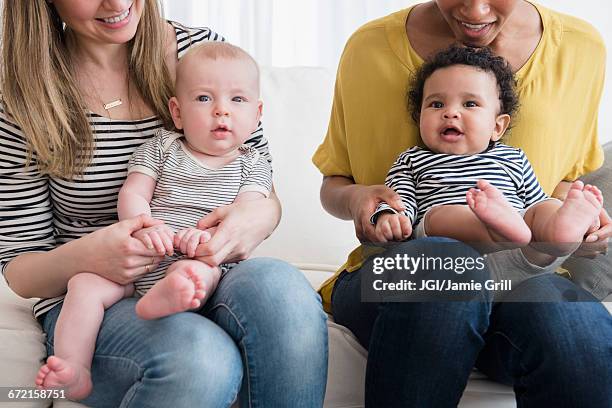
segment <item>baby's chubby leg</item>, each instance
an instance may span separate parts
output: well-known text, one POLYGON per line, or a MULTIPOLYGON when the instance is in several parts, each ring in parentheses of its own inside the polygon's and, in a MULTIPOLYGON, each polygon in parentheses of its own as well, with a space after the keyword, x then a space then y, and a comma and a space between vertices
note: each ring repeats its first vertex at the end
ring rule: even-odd
POLYGON ((106 309, 125 297, 131 296, 134 291, 133 285, 121 285, 91 273, 79 273, 70 279, 67 286, 67 293, 54 331, 54 356, 49 356, 45 365, 41 366, 35 381, 39 388, 65 388, 67 397, 74 400, 84 399, 90 394, 92 387, 90 371, 97 335, 106 309))
POLYGON ((487 182, 480 180, 478 184, 479 189, 471 189, 466 196, 467 205, 443 205, 434 207, 428 211, 424 220, 426 233, 430 236, 443 236, 456 239, 465 242, 490 244, 495 243, 528 244, 531 236, 529 229, 518 212, 510 205, 501 192, 487 182))
POLYGON ((220 269, 192 259, 185 259, 173 263, 168 270, 166 277, 156 283, 136 304, 136 314, 143 319, 154 319, 164 317, 176 313, 198 308, 202 306, 216 288, 220 278, 220 269))
POLYGON ((586 233, 591 232, 597 227, 601 210, 603 205, 603 197, 599 188, 589 185, 585 186, 581 181, 576 181, 572 185, 564 201, 550 200, 544 201, 533 206, 525 213, 525 221, 531 228, 535 241, 544 244, 537 247, 553 256, 562 256, 573 252, 583 240, 586 233))

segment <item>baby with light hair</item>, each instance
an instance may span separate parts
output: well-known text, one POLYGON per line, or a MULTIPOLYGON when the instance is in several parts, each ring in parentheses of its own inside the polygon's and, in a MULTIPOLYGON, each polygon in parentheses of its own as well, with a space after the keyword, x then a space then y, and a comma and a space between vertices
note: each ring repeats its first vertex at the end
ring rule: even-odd
POLYGON ((120 221, 145 213, 164 223, 137 231, 132 235, 165 257, 158 265, 153 258, 151 265, 145 266, 146 275, 132 284, 122 285, 90 273, 77 274, 68 284, 68 290, 55 330, 55 352, 40 369, 35 383, 41 388, 65 388, 68 398, 78 400, 86 398, 92 390, 90 370, 97 335, 105 310, 123 298, 135 295, 140 298, 136 305, 136 312, 141 318, 152 319, 201 308, 214 291, 220 279, 235 264, 210 265, 195 257, 196 246, 210 240, 216 229, 199 230, 197 222, 215 209, 241 200, 256 200, 268 197, 272 188, 272 169, 268 158, 256 148, 244 144, 257 128, 262 112, 262 103, 259 97, 259 69, 255 60, 242 49, 224 42, 210 42, 192 47, 178 63, 175 96, 170 99, 169 106, 177 132, 161 131, 135 151, 128 165, 128 176, 119 194, 118 213, 120 221), (80 314, 83 302, 100 304, 98 315, 84 318, 80 314))

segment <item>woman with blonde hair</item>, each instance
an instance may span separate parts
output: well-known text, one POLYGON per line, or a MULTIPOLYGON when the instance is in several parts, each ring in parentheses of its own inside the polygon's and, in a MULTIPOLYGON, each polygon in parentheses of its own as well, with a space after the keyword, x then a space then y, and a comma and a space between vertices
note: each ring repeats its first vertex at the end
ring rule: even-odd
MULTIPOLYGON (((176 62, 193 43, 224 39, 209 29, 190 29, 162 19, 157 0, 53 0, 5 1, 3 8, 2 64, 0 118, 0 268, 12 291, 25 298, 41 297, 34 311, 46 334, 48 355, 53 355, 55 325, 70 278, 81 272, 94 273, 121 284, 132 282, 157 266, 163 256, 132 238, 131 233, 160 222, 144 215, 117 223, 117 194, 126 176, 126 166, 133 150, 162 128, 173 126, 167 103, 172 94, 176 62)), ((245 260, 220 282, 217 290, 201 313, 182 313, 151 322, 136 318, 133 298, 125 299, 105 310, 91 368, 94 391, 83 403, 92 406, 230 406, 243 384, 239 399, 244 406, 322 406, 325 385, 327 333, 320 301, 303 276, 290 265, 274 259, 245 260), (299 367, 301 376, 287 375, 299 367)), ((199 221, 200 229, 219 224, 213 239, 198 247, 196 255, 211 265, 244 258, 274 230, 280 217, 280 204, 274 195, 264 204, 237 203, 221 208, 199 221)), ((260 127, 247 142, 270 159, 267 142, 260 127)))

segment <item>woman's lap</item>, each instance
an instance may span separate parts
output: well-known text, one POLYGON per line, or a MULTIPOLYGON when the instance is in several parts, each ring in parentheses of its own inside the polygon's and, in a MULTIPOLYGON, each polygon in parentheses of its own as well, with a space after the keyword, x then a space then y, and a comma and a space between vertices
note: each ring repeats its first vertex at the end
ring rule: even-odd
POLYGON ((234 267, 223 279, 202 313, 214 321, 232 337, 241 350, 245 372, 240 400, 242 406, 280 406, 305 407, 322 406, 326 382, 327 364, 327 336, 326 315, 323 311, 319 297, 300 271, 284 262, 268 258, 258 258, 242 262, 234 267), (310 387, 304 386, 304 378, 308 378, 310 387))
MULTIPOLYGON (((436 377, 436 370, 429 370, 441 361, 446 374, 475 365, 496 380, 515 385, 519 406, 538 406, 539 398, 533 390, 538 389, 540 393, 549 393, 552 382, 550 375, 564 376, 566 394, 560 393, 559 407, 571 400, 568 395, 581 399, 581 406, 596 406, 612 402, 610 391, 603 384, 612 382, 612 318, 605 308, 587 293, 566 279, 553 274, 541 274, 524 281, 517 289, 522 298, 536 300, 539 296, 547 295, 547 301, 538 303, 496 303, 492 310, 487 302, 467 307, 468 303, 478 302, 446 303, 360 303, 360 271, 342 274, 334 289, 332 304, 335 320, 352 330, 365 347, 386 350, 386 340, 378 334, 385 325, 388 333, 393 331, 387 326, 395 324, 395 329, 411 340, 402 345, 405 354, 421 347, 420 356, 413 355, 407 359, 387 357, 386 361, 373 363, 373 357, 368 359, 368 370, 383 364, 387 373, 397 372, 408 381, 418 377, 421 389, 427 390, 427 376, 436 377), (439 324, 438 333, 427 331, 427 324, 422 324, 419 318, 439 324), (584 389, 586 382, 600 393, 596 398, 584 389), (458 337, 456 342, 444 342, 447 332, 458 337), (572 303, 564 301, 568 296, 588 301, 572 303), (455 353, 452 359, 441 357, 450 351, 455 353), (466 322, 462 330, 457 320, 466 322), (599 378, 595 381, 589 380, 595 375, 599 378), (465 334, 457 332, 458 326, 465 334), (458 342, 464 351, 456 347, 458 342), (425 360, 419 361, 424 354, 425 360)), ((447 400, 461 397, 456 392, 458 384, 437 380, 438 392, 444 394, 444 386, 448 387, 447 400)), ((379 397, 381 386, 368 384, 366 388, 366 399, 379 397)), ((376 383, 375 376, 366 375, 366 383, 376 383)), ((383 401, 392 407, 393 401, 383 401)), ((377 359, 381 359, 381 353, 377 352, 377 359)), ((425 405, 432 400, 422 400, 425 405)), ((377 402, 381 399, 370 399, 377 402)))
POLYGON ((609 386, 612 382, 612 317, 605 307, 588 292, 578 287, 572 282, 556 274, 546 274, 532 278, 516 288, 517 292, 526 291, 528 295, 516 294, 521 298, 532 299, 538 292, 548 299, 542 302, 503 302, 495 304, 491 316, 491 323, 485 336, 485 346, 480 352, 475 366, 494 380, 514 386, 519 407, 544 406, 552 402, 556 406, 612 407, 612 390, 609 386), (570 302, 566 300, 577 296, 580 301, 570 302), (552 397, 550 391, 553 386, 557 390, 552 397))
MULTIPOLYGON (((484 342, 479 333, 486 331, 490 308, 489 303, 484 301, 460 302, 392 302, 370 303, 361 302, 361 276, 364 269, 347 274, 336 285, 332 297, 332 307, 336 321, 354 331, 361 344, 368 349, 365 395, 367 407, 386 407, 405 406, 409 400, 412 406, 425 406, 446 407, 457 406, 478 353, 484 342)), ((474 251, 445 239, 426 238, 401 244, 380 256, 393 256, 402 252, 428 256, 439 256, 451 250, 458 256, 462 255, 477 256, 474 251), (435 248, 430 245, 437 242, 447 243, 446 248, 435 248)), ((467 276, 481 281, 485 275, 478 273, 470 274, 466 272, 467 276)), ((485 300, 489 294, 482 292, 477 295, 485 300)))
MULTIPOLYGON (((243 262, 222 280, 216 292, 202 311, 206 318, 196 313, 187 312, 152 321, 141 320, 134 313, 135 298, 124 299, 107 310, 98 338, 92 369, 94 392, 84 403, 94 406, 228 406, 235 398, 241 385, 244 355, 255 373, 246 370, 244 375, 261 375, 244 382, 249 386, 254 406, 267 403, 272 396, 269 389, 275 385, 288 388, 298 384, 290 378, 304 372, 300 366, 290 367, 297 362, 306 364, 305 368, 323 382, 294 391, 313 401, 324 398, 327 342, 325 320, 318 297, 300 273, 282 261, 256 259, 243 262), (301 362, 297 351, 304 354, 310 361, 301 362), (297 311, 296 307, 302 308, 299 315, 287 318, 297 311), (275 299, 274 290, 285 289, 275 299)), ((59 305, 45 316, 43 327, 48 334, 48 353, 52 354, 53 330, 59 311, 59 305)))
MULTIPOLYGON (((202 406, 200 401, 211 401, 220 406, 228 405, 234 400, 239 388, 242 376, 242 366, 238 349, 229 336, 220 328, 210 321, 192 313, 180 313, 163 319, 146 321, 137 317, 134 308, 137 298, 127 298, 117 303, 107 310, 99 332, 92 367, 93 393, 83 402, 89 406, 108 407, 189 406, 202 406)), ((49 355, 53 354, 53 331, 59 312, 59 305, 46 315, 43 327, 48 336, 47 347, 49 355)))

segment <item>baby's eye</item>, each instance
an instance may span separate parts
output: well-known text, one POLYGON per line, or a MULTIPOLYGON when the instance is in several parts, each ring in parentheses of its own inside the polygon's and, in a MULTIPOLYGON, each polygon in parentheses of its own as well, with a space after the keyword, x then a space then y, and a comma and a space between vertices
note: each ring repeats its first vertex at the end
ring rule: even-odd
POLYGON ((468 101, 464 103, 464 106, 469 108, 476 107, 479 105, 474 101, 468 101))
POLYGON ((237 102, 245 102, 246 100, 245 98, 240 96, 237 96, 232 98, 232 101, 237 102))
POLYGON ((432 107, 438 109, 443 107, 444 106, 442 102, 437 101, 433 101, 432 103, 431 101, 430 107, 432 107))
POLYGON ((212 99, 207 95, 201 95, 197 97, 197 100, 200 102, 208 102, 212 99))

